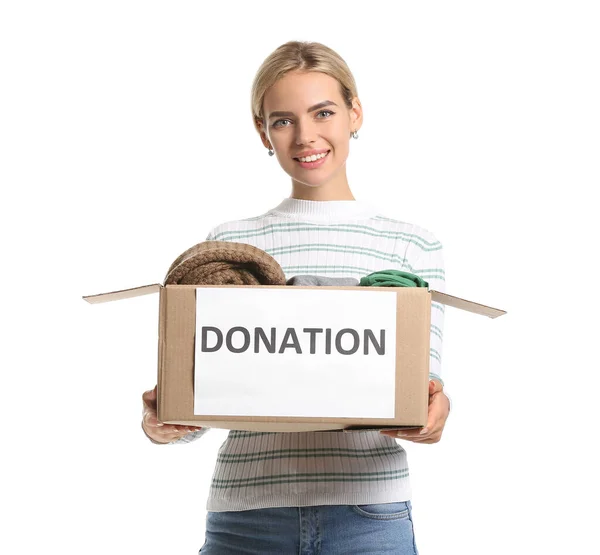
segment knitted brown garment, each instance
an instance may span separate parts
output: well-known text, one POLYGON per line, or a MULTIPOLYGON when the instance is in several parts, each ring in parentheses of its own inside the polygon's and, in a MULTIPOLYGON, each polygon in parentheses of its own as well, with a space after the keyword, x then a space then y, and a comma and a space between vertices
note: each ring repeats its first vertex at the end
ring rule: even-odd
POLYGON ((248 244, 225 241, 204 241, 184 251, 171 265, 165 278, 164 284, 219 285, 225 284, 244 285, 286 285, 285 274, 276 260, 263 250, 248 244))

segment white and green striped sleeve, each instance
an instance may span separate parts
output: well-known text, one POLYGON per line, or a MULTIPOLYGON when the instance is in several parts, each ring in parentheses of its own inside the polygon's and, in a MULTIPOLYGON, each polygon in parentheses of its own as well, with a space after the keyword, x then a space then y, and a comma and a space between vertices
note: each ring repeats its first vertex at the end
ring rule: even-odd
POLYGON ((172 445, 179 444, 190 443, 198 439, 203 436, 206 432, 211 429, 208 427, 202 427, 201 429, 191 432, 181 437, 176 440, 167 443, 167 445, 172 445))
MULTIPOLYGON (((431 233, 420 233, 415 240, 415 246, 416 257, 411 263, 413 273, 425 280, 429 285, 429 289, 445 293, 445 269, 443 249, 441 242, 431 233)), ((445 306, 437 302, 432 302, 431 309, 430 350, 430 362, 429 379, 437 379, 444 385, 442 369, 442 355, 445 306)))

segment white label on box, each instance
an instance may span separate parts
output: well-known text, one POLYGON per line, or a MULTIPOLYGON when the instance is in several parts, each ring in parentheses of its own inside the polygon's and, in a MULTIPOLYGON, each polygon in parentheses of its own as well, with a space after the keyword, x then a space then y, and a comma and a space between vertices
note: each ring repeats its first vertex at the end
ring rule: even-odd
POLYGON ((194 415, 298 417, 394 418, 395 414, 396 315, 396 292, 373 292, 353 290, 301 289, 290 286, 282 289, 224 288, 197 288, 194 403, 194 415))

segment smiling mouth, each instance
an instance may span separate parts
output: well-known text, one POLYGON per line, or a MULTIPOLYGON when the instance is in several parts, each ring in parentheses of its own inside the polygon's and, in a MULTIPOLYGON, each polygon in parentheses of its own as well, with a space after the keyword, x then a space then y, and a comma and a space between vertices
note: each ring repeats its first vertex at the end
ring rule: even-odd
MULTIPOLYGON (((316 159, 315 162, 320 160, 321 159, 326 157, 330 152, 330 150, 327 150, 324 154, 326 155, 316 159)), ((298 157, 294 157, 293 159, 300 162, 300 160, 298 157)), ((302 162, 300 163, 310 163, 313 161, 309 160, 308 161, 302 162)))

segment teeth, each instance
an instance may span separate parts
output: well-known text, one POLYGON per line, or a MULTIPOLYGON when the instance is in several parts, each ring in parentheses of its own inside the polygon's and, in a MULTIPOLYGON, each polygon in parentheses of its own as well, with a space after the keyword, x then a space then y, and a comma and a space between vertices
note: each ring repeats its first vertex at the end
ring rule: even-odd
POLYGON ((327 153, 328 152, 323 153, 306 157, 304 157, 298 158, 299 161, 304 162, 308 162, 315 161, 324 157, 328 154, 327 153))

